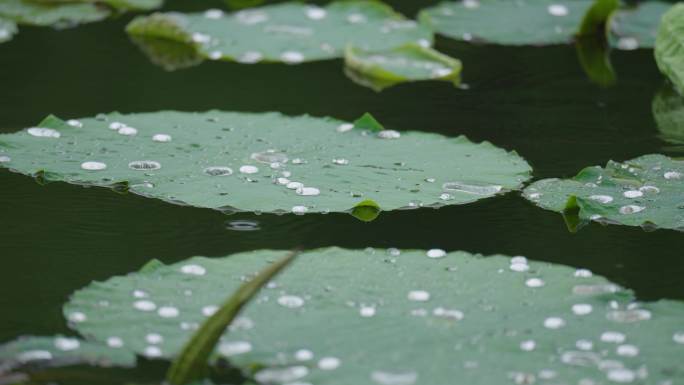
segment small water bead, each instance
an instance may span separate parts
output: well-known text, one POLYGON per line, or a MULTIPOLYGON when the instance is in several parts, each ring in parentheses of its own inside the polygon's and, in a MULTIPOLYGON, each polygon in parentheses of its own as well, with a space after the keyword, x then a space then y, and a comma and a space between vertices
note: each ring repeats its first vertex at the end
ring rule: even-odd
POLYGON ((638 190, 630 190, 623 192, 623 194, 626 198, 636 198, 641 197, 643 196, 643 192, 638 190))
POLYGON ((565 326, 566 324, 565 320, 559 317, 549 317, 545 319, 543 324, 545 328, 552 329, 559 329, 565 326))
POLYGON ((120 348, 124 346, 124 344, 123 340, 119 337, 113 337, 115 336, 111 337, 108 337, 106 341, 107 345, 112 348, 120 348))
POLYGON ((411 385, 415 384, 418 378, 418 374, 414 371, 404 372, 392 372, 376 370, 370 373, 371 380, 380 385, 411 385))
POLYGON ((314 358, 314 353, 311 351, 307 349, 300 349, 295 352, 294 356, 296 360, 301 361, 308 361, 314 358))
POLYGON ((67 120, 66 122, 69 126, 77 128, 81 128, 83 127, 83 123, 78 120, 74 119, 69 119, 71 120, 67 120))
POLYGON ((413 290, 408 293, 407 298, 411 301, 424 302, 429 300, 431 296, 429 292, 422 290, 413 290))
POLYGON ((438 307, 438 308, 433 309, 433 315, 437 317, 445 318, 453 320, 458 321, 462 320, 464 318, 464 314, 462 311, 454 309, 446 309, 442 307, 438 307))
POLYGON ((447 193, 443 193, 439 196, 441 200, 449 200, 453 199, 453 196, 450 194, 447 193))
POLYGON ((442 185, 442 189, 449 191, 456 191, 458 192, 484 196, 491 195, 501 192, 504 187, 497 185, 476 185, 468 184, 460 182, 447 182, 442 185))
POLYGON ((301 188, 304 187, 303 183, 299 182, 290 182, 286 184, 286 188, 296 190, 301 188))
POLYGON ((326 17, 327 13, 325 9, 319 7, 311 6, 313 7, 308 7, 306 10, 306 15, 309 19, 316 20, 320 20, 326 17))
POLYGON ((145 298, 149 297, 149 294, 146 292, 142 290, 137 289, 133 291, 132 295, 136 298, 145 298))
POLYGON ((244 165, 239 168, 239 171, 244 174, 254 174, 259 172, 259 171, 258 167, 250 165, 244 165))
POLYGON ((150 344, 159 344, 163 342, 164 340, 163 336, 157 333, 150 333, 145 336, 145 340, 150 344))
POLYGON ((119 133, 118 134, 126 136, 133 136, 137 135, 138 131, 136 128, 126 126, 121 128, 117 131, 119 133))
POLYGON ((93 171, 98 171, 103 170, 107 168, 107 166, 105 163, 96 161, 86 161, 81 164, 81 168, 84 170, 93 171))
POLYGON ((218 306, 214 305, 209 305, 202 307, 201 311, 204 316, 209 317, 213 316, 218 310, 219 309, 218 306))
POLYGON ((67 317, 70 322, 79 323, 85 322, 87 320, 87 316, 84 313, 76 311, 78 312, 71 312, 67 317))
POLYGON ((166 134, 154 134, 152 138, 153 141, 163 143, 171 142, 172 141, 172 137, 170 135, 166 134))
POLYGON ((247 51, 242 54, 236 59, 239 63, 248 64, 252 64, 257 63, 263 59, 263 55, 259 52, 255 51, 247 51))
POLYGON ((233 174, 233 170, 231 168, 222 166, 211 166, 213 167, 208 167, 203 170, 204 173, 211 176, 229 176, 233 174))
POLYGON ((318 188, 312 187, 300 187, 296 189, 296 193, 299 195, 304 196, 315 196, 320 195, 320 191, 318 188))
POLYGON ((395 257, 400 255, 401 254, 401 250, 397 248, 391 247, 393 248, 388 248, 386 251, 388 255, 393 256, 395 257))
POLYGON ((592 350, 593 348, 593 342, 589 340, 581 339, 576 341, 575 345, 578 349, 586 351, 592 350))
POLYGON ((250 158, 258 162, 266 164, 279 163, 286 163, 288 160, 287 154, 270 149, 265 151, 252 153, 250 156, 250 158))
POLYGON ((78 349, 80 347, 80 343, 78 339, 74 338, 61 337, 57 337, 54 341, 54 346, 58 349, 64 351, 69 351, 78 349))
POLYGON ((377 137, 383 139, 397 139, 401 137, 401 135, 398 131, 392 130, 382 130, 377 133, 377 137))
POLYGON ((660 191, 660 189, 658 187, 649 185, 646 185, 641 187, 640 186, 639 190, 644 193, 659 193, 660 191))
POLYGON ((176 307, 170 306, 163 306, 158 309, 158 314, 163 318, 174 318, 179 316, 179 311, 176 307))
POLYGON ((631 205, 627 205, 625 206, 621 206, 619 210, 620 214, 627 215, 631 214, 638 213, 646 209, 644 206, 631 205))
POLYGON ((252 344, 247 341, 232 341, 230 342, 224 342, 219 345, 218 348, 219 353, 227 357, 238 355, 250 352, 252 349, 252 344))
POLYGON ((522 341, 519 346, 521 350, 526 351, 533 351, 536 347, 536 342, 533 340, 524 340, 526 341, 522 341))
POLYGON ((360 310, 359 308, 359 313, 361 317, 370 318, 368 317, 373 317, 376 313, 376 308, 372 306, 361 306, 360 310))
POLYGON ((617 44, 617 48, 621 50, 635 50, 639 48, 639 42, 636 38, 629 36, 623 36, 618 39, 617 44))
POLYGON ((224 12, 222 10, 218 9, 209 9, 204 12, 204 16, 209 19, 219 19, 223 17, 224 16, 224 12))
POLYGON ((363 14, 354 13, 352 14, 347 15, 347 18, 346 18, 349 23, 355 24, 362 23, 366 22, 366 18, 363 14))
POLYGON ((441 249, 431 249, 426 252, 426 255, 430 258, 436 259, 445 257, 447 255, 446 251, 445 251, 441 249))
POLYGON ((629 369, 623 368, 616 368, 608 371, 607 375, 607 379, 613 382, 620 383, 629 383, 633 382, 636 378, 635 372, 629 369))
POLYGON ((574 273, 574 277, 583 278, 589 278, 593 276, 593 274, 590 270, 586 269, 577 269, 574 273))
POLYGON ((17 361, 24 363, 33 361, 44 360, 52 360, 53 356, 51 352, 44 350, 30 350, 21 353, 17 355, 17 361))
POLYGON ((205 44, 210 42, 211 40, 211 36, 197 32, 196 32, 192 34, 191 39, 194 43, 201 44, 205 44))
POLYGON ((452 74, 453 70, 449 68, 443 67, 441 68, 436 68, 431 71, 431 77, 436 78, 440 78, 448 76, 452 74))
POLYGON ((196 330, 199 328, 199 324, 194 322, 181 322, 180 324, 180 328, 183 330, 187 331, 190 330, 196 330))
POLYGON ((639 351, 638 347, 637 347, 633 345, 626 344, 624 345, 619 345, 616 349, 616 354, 621 356, 630 357, 634 357, 638 355, 639 351))
POLYGON ((590 198, 589 199, 600 203, 605 204, 611 203, 614 199, 612 196, 606 195, 592 195, 588 197, 590 198))
POLYGON ((573 304, 571 310, 572 308, 572 312, 576 315, 587 315, 591 313, 593 309, 592 305, 588 304, 573 304))
POLYGON ((149 358, 157 358, 162 356, 162 352, 160 348, 156 346, 147 346, 144 350, 144 355, 149 358))
POLYGON ((618 310, 612 310, 606 313, 606 317, 608 320, 621 323, 631 323, 643 321, 651 319, 651 312, 645 309, 641 309, 635 308, 636 309, 618 310))
POLYGON ((675 343, 680 344, 684 344, 684 331, 680 331, 674 333, 672 338, 675 343))
POLYGON ((338 133, 344 133, 350 131, 354 128, 354 125, 350 123, 344 123, 335 128, 338 133))
POLYGON ((332 161, 333 164, 340 165, 347 165, 349 164, 349 160, 342 158, 334 158, 332 161))
POLYGON ((292 367, 280 368, 268 368, 260 370, 255 374, 254 378, 257 382, 267 384, 283 384, 292 382, 302 378, 309 374, 309 369, 305 366, 290 366, 292 367))
POLYGON ((308 212, 308 208, 305 206, 293 206, 291 210, 291 212, 298 215, 302 215, 308 212))
POLYGON ((479 0, 463 0, 462 3, 463 6, 468 9, 474 9, 479 7, 480 5, 479 0))
POLYGON ((618 344, 622 343, 626 340, 626 336, 623 333, 615 331, 606 331, 601 334, 600 339, 602 341, 608 343, 618 343, 618 344))
POLYGON ((143 311, 153 311, 156 309, 156 305, 154 302, 147 300, 138 300, 133 303, 133 307, 138 310, 143 311))
POLYGON ((532 288, 537 288, 541 287, 545 285, 545 283, 542 279, 538 278, 529 278, 531 279, 527 279, 525 283, 526 286, 532 288))
POLYGON ((206 274, 206 269, 202 266, 195 264, 186 264, 188 265, 184 265, 180 268, 180 272, 190 275, 202 276, 206 274))
POLYGON ((133 161, 128 164, 128 168, 139 171, 143 171, 158 170, 161 168, 161 164, 159 162, 150 160, 143 160, 139 161, 133 161))
POLYGON ((664 178, 668 180, 677 179, 681 179, 683 175, 682 173, 675 171, 668 171, 663 174, 664 178))
POLYGON ((548 13, 553 16, 567 16, 569 13, 568 7, 562 4, 552 4, 547 7, 547 9, 548 13))
POLYGON ((4 155, 0 155, 0 163, 6 163, 11 161, 11 158, 8 156, 4 155))
POLYGON ((304 60, 304 56, 302 53, 295 51, 287 51, 282 53, 280 57, 283 62, 287 64, 295 64, 302 63, 304 60))
POLYGON ((49 128, 36 127, 32 127, 27 129, 27 133, 32 136, 36 137, 47 138, 59 138, 61 137, 61 133, 59 131, 49 128))
POLYGON ((324 370, 334 370, 338 368, 341 364, 341 362, 339 358, 333 357, 324 357, 319 360, 318 365, 319 369, 324 370))
POLYGON ((279 297, 277 301, 281 306, 289 308, 298 308, 302 307, 305 303, 304 299, 298 296, 292 295, 284 295, 279 297))
POLYGON ((119 122, 115 121, 115 122, 110 123, 108 127, 112 130, 118 130, 126 126, 124 123, 119 122))

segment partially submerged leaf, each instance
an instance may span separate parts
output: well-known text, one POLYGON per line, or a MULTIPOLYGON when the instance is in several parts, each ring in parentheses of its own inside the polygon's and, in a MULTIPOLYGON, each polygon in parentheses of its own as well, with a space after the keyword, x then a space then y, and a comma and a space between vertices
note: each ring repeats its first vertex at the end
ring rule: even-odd
POLYGON ((381 209, 379 205, 375 202, 371 200, 366 200, 361 202, 355 206, 351 213, 354 217, 362 221, 366 222, 370 222, 374 220, 380 215, 381 209))
POLYGON ((581 36, 576 39, 575 46, 578 58, 584 72, 591 81, 603 87, 609 87, 616 83, 617 78, 610 59, 610 52, 605 37, 593 36, 581 36))
POLYGON ((227 328, 239 314, 242 309, 257 293, 264 286, 293 261, 298 251, 288 253, 283 257, 261 270, 257 275, 241 285, 238 289, 230 293, 229 297, 218 310, 203 323, 184 347, 180 354, 174 361, 167 375, 168 382, 173 385, 185 385, 195 380, 199 380, 206 377, 208 373, 209 359, 217 344, 227 328))
POLYGON ((588 9, 583 18, 578 31, 578 36, 599 36, 605 39, 607 36, 608 29, 607 27, 608 21, 611 15, 618 8, 620 4, 619 0, 595 0, 593 5, 588 9))
POLYGON ((116 113, 66 122, 50 117, 37 126, 12 134, 0 135, 0 165, 28 175, 40 173, 46 181, 55 180, 84 185, 109 186, 126 184, 130 192, 175 203, 221 210, 284 213, 349 212, 361 201, 372 199, 385 210, 464 204, 519 188, 529 178, 530 166, 517 154, 500 149, 486 142, 475 144, 463 137, 453 138, 422 132, 386 130, 369 115, 352 124, 328 118, 289 117, 276 113, 239 113, 214 111, 199 113, 165 111, 124 115, 116 113))
POLYGON ((661 89, 655 96, 652 103, 652 111, 654 119, 656 123, 662 139, 671 143, 679 145, 684 145, 684 96, 677 93, 675 90, 668 86, 661 89))
POLYGON ((622 50, 633 50, 639 48, 653 48, 655 44, 656 36, 662 15, 672 6, 668 2, 654 0, 639 2, 627 8, 616 11, 611 18, 610 23, 610 41, 612 46, 622 50))
POLYGON ((684 231, 684 161, 672 159, 662 155, 646 155, 641 157, 621 163, 611 161, 603 168, 596 166, 586 168, 572 179, 562 180, 553 178, 537 181, 525 189, 523 196, 543 208, 559 212, 567 211, 568 205, 578 207, 578 221, 595 221, 606 223, 672 229, 684 231))
POLYGON ((297 3, 285 3, 243 10, 229 15, 215 9, 196 14, 160 13, 136 18, 125 28, 131 36, 143 36, 169 39, 190 45, 203 57, 218 60, 233 60, 244 63, 254 63, 262 61, 294 64, 309 61, 343 57, 345 46, 350 44, 365 50, 386 50, 412 42, 432 43, 432 33, 427 29, 393 11, 390 7, 375 1, 340 1, 322 7, 297 3))
MULTIPOLYGON (((637 303, 632 293, 586 270, 501 256, 484 257, 463 252, 379 250, 350 250, 327 248, 301 253, 296 263, 248 304, 240 318, 236 319, 215 351, 215 357, 225 357, 246 371, 260 365, 253 378, 264 384, 301 382, 322 385, 376 384, 412 384, 453 385, 456 377, 461 384, 539 383, 544 384, 569 384, 627 382, 640 383, 675 383, 684 380, 681 358, 684 353, 684 303, 673 301, 637 303)), ((87 320, 73 325, 79 332, 99 340, 118 335, 129 349, 153 357, 175 357, 189 337, 229 292, 283 253, 263 250, 216 258, 194 258, 148 273, 136 273, 95 283, 75 293, 64 309, 67 316, 77 311, 87 315, 87 320)))
POLYGON ((138 36, 133 36, 132 40, 149 59, 154 64, 159 66, 168 71, 173 71, 192 67, 203 62, 204 58, 198 54, 192 46, 168 39, 152 37, 138 36))
POLYGON ((78 24, 98 21, 102 20, 110 15, 109 9, 92 3, 75 3, 53 4, 44 4, 20 0, 2 0, 0 3, 0 17, 12 20, 20 24, 24 24, 40 26, 69 27, 78 24))
POLYGON ((660 71, 668 77, 680 94, 684 95, 684 3, 678 3, 663 15, 658 32, 655 47, 654 55, 660 71))
POLYGON ((568 43, 572 41, 585 14, 593 4, 593 0, 577 0, 560 2, 556 0, 536 0, 522 1, 500 0, 464 0, 462 1, 447 1, 419 12, 419 20, 441 34, 458 40, 510 45, 543 45, 568 43))
POLYGON ((423 80, 443 80, 458 83, 461 69, 461 61, 442 54, 431 48, 414 43, 388 50, 380 51, 368 51, 351 46, 347 47, 345 54, 345 62, 346 70, 353 71, 352 79, 363 85, 368 86, 378 91, 398 83, 423 80))
POLYGON ((0 43, 2 43, 11 40, 17 32, 17 28, 16 23, 10 20, 0 17, 0 43))
MULTIPOLYGON (((84 364, 107 367, 113 366, 120 367, 133 367, 137 360, 134 352, 122 348, 118 339, 104 339, 102 343, 87 341, 78 338, 58 335, 54 337, 22 337, 11 342, 0 345, 0 380, 4 376, 22 369, 35 370, 39 368, 68 366, 84 364)), ((81 314, 72 314, 72 321, 82 321, 81 314)))

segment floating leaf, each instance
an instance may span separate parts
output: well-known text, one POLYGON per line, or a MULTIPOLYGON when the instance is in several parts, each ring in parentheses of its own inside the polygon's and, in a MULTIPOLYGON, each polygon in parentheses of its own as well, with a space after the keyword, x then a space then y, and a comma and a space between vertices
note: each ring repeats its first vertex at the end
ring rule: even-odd
POLYGON ((585 168, 576 176, 568 180, 552 179, 545 179, 534 183, 524 190, 524 196, 542 208, 560 212, 577 207, 578 220, 587 221, 592 220, 607 223, 673 229, 684 231, 684 161, 675 160, 662 155, 647 155, 622 163, 611 161, 603 168, 597 166, 585 168))
POLYGON ((168 71, 173 71, 193 67, 203 62, 204 58, 198 54, 192 46, 167 39, 152 37, 138 36, 134 36, 132 40, 150 60, 154 64, 159 66, 168 71))
MULTIPOLYGON (((133 367, 137 361, 134 353, 124 348, 120 339, 112 338, 107 339, 101 343, 86 341, 74 337, 60 336, 53 337, 23 337, 0 346, 0 379, 5 375, 25 367, 36 368, 55 367, 86 364, 107 367, 113 366, 122 367, 133 367)), ((73 314, 71 320, 78 321, 84 320, 77 314, 73 314)))
POLYGON ((572 41, 584 16, 593 4, 591 0, 558 1, 551 0, 514 1, 506 0, 465 0, 444 2, 436 6, 420 11, 419 20, 440 34, 459 40, 511 45, 543 45, 568 43, 572 41))
POLYGON ((17 27, 14 22, 10 20, 4 19, 0 16, 0 43, 5 42, 11 40, 13 36, 17 33, 17 27))
POLYGON ((365 50, 386 50, 412 42, 431 43, 432 35, 429 30, 402 16, 380 2, 370 1, 346 1, 332 3, 323 8, 299 3, 285 3, 244 10, 229 15, 215 9, 195 14, 159 13, 134 19, 127 27, 127 32, 132 36, 143 36, 169 39, 194 46, 200 56, 212 59, 233 60, 244 63, 254 63, 262 61, 284 62, 291 64, 342 57, 346 46, 350 44, 365 50))
POLYGON ((666 75, 678 90, 680 94, 684 95, 684 3, 675 4, 663 17, 659 28, 655 46, 655 58, 661 72, 666 75))
POLYGON ((444 80, 458 83, 461 67, 460 61, 438 52, 431 48, 421 46, 415 43, 410 44, 384 51, 367 51, 351 46, 347 47, 345 54, 345 69, 352 79, 361 84, 379 91, 387 87, 404 82, 423 80, 444 80))
MULTIPOLYGON (((329 118, 287 117, 277 113, 237 113, 213 111, 201 113, 166 112, 123 115, 116 113, 66 122, 51 116, 35 127, 12 134, 0 135, 0 165, 28 175, 38 175, 45 181, 63 181, 77 184, 116 187, 126 186, 131 192, 176 203, 222 210, 284 213, 337 212, 352 210, 359 202, 372 198, 383 210, 468 203, 518 188, 529 178, 530 167, 521 157, 487 143, 473 144, 464 137, 452 138, 421 132, 399 132, 392 130, 368 131, 347 123, 329 118)), ((375 120, 368 115, 356 123, 364 128, 375 120)))
POLYGON ((163 5, 163 0, 22 0, 36 3, 49 4, 60 5, 58 4, 79 3, 105 4, 113 8, 121 10, 150 10, 158 8, 163 5))
MULTIPOLYGON (((355 251, 329 247, 300 254, 298 261, 250 303, 224 336, 215 354, 245 369, 266 365, 253 375, 257 381, 265 384, 302 382, 323 385, 374 384, 453 384, 454 378, 464 384, 541 383, 568 384, 621 382, 676 383, 684 378, 681 360, 684 349, 684 305, 680 302, 636 303, 633 294, 586 270, 501 256, 484 257, 463 252, 378 250, 355 251)), ((121 337, 128 348, 153 357, 175 357, 193 332, 230 291, 282 254, 263 250, 210 259, 197 257, 150 272, 136 273, 93 284, 75 293, 64 309, 66 316, 82 311, 89 319, 73 326, 81 333, 102 340, 113 335, 121 337), (97 305, 105 299, 109 306, 97 305)))
POLYGON ((90 3, 43 4, 19 0, 2 0, 0 3, 0 16, 14 21, 20 24, 43 26, 68 27, 78 24, 99 21, 109 16, 110 12, 107 8, 90 3))
POLYGON ((652 112, 659 131, 663 139, 673 144, 684 145, 684 96, 680 95, 670 87, 664 87, 655 95, 652 105, 652 112))
POLYGON ((611 45, 619 49, 626 50, 631 50, 639 48, 654 48, 656 36, 662 15, 671 7, 671 4, 660 1, 643 1, 632 7, 616 11, 611 18, 610 27, 610 37, 611 45))

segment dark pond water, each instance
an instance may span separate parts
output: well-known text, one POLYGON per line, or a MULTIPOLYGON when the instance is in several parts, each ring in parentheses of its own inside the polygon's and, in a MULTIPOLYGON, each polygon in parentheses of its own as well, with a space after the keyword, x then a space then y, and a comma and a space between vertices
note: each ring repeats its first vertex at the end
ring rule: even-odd
MULTIPOLYGON (((524 156, 534 168, 534 178, 572 176, 583 167, 656 152, 679 157, 684 153, 660 139, 651 111, 651 100, 664 83, 649 50, 613 52, 612 59, 619 78, 617 86, 605 89, 592 84, 583 73, 573 47, 521 48, 467 45, 439 38, 437 49, 464 61, 463 81, 471 87, 465 91, 444 83, 405 84, 377 93, 348 81, 338 60, 292 66, 273 64, 256 66, 210 62, 185 70, 169 73, 155 66, 129 41, 123 30, 129 16, 68 30, 24 28, 12 42, 0 45, 0 132, 12 132, 35 124, 50 112, 64 118, 81 117, 109 111, 132 112, 172 109, 191 111, 214 109, 241 111, 281 111, 289 115, 308 114, 351 120, 369 111, 391 129, 436 132, 450 136, 465 135, 474 141, 486 140, 524 156)), ((135 270, 153 257, 169 263, 196 255, 219 256, 259 248, 311 248, 336 245, 351 248, 379 247, 428 248, 514 255, 590 269, 634 290, 640 299, 684 298, 684 234, 665 230, 648 233, 639 228, 592 224, 575 234, 568 232, 561 216, 535 207, 515 193, 464 206, 383 213, 372 223, 363 223, 346 214, 295 216, 224 214, 210 210, 175 206, 158 201, 97 188, 85 188, 59 183, 40 185, 29 177, 0 170, 0 259, 0 343, 24 334, 50 335, 69 332, 60 311, 69 294, 90 282, 135 270), (226 222, 237 220, 257 221, 258 231, 232 231, 226 222)), ((179 0, 169 4, 168 9, 202 9, 220 5, 218 1, 196 1, 189 5, 179 0)), ((393 2, 394 7, 412 16, 420 5, 410 0, 393 2)))

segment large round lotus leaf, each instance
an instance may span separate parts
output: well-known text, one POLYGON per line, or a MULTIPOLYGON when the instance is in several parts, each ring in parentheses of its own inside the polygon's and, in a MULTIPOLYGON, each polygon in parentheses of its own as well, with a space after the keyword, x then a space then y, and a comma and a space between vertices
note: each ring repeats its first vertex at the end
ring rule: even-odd
POLYGON ((17 26, 13 21, 0 17, 0 43, 5 42, 11 40, 13 36, 17 33, 17 26))
POLYGON ((680 95, 675 91, 669 87, 665 87, 656 94, 652 103, 652 113, 661 136, 665 140, 671 143, 684 145, 684 96, 680 95))
POLYGON ((663 16, 658 31, 654 53, 656 61, 661 72, 666 75, 675 86, 679 93, 684 95, 684 3, 680 3, 675 5, 663 16))
MULTIPOLYGON (((376 384, 603 384, 614 382, 661 384, 684 380, 681 358, 684 354, 684 304, 677 302, 636 303, 632 294, 586 270, 501 256, 484 257, 463 252, 378 250, 349 250, 330 248, 305 252, 258 295, 231 326, 215 352, 242 368, 267 365, 254 376, 262 383, 309 383, 321 385, 376 384)), ((255 251, 213 259, 197 257, 169 266, 157 264, 136 273, 93 284, 75 293, 64 309, 65 316, 86 315, 84 320, 71 325, 83 335, 102 341, 113 337, 122 339, 125 347, 150 357, 175 357, 197 326, 244 281, 284 254, 277 251, 255 251)))
POLYGON ((673 5, 668 3, 659 1, 643 1, 632 7, 616 11, 611 18, 610 23, 610 41, 612 45, 620 49, 630 50, 638 48, 653 48, 655 44, 655 39, 662 15, 673 5))
POLYGON ((24 24, 42 26, 69 27, 76 24, 92 22, 101 20, 109 16, 110 12, 107 8, 90 3, 45 4, 19 0, 2 0, 0 3, 0 16, 24 24))
POLYGON ((477 41, 508 45, 540 45, 568 43, 572 40, 585 14, 592 4, 593 0, 574 0, 570 1, 544 0, 515 1, 507 0, 465 0, 463 1, 448 1, 421 11, 419 18, 421 22, 441 34, 455 39, 467 41, 477 41))
POLYGON ((254 63, 262 61, 278 61, 292 64, 308 61, 342 57, 346 46, 350 44, 365 50, 384 50, 410 43, 431 44, 433 34, 427 29, 393 11, 390 7, 376 1, 344 1, 332 3, 323 8, 299 3, 285 3, 244 10, 229 14, 213 9, 200 14, 159 13, 134 19, 127 27, 127 32, 134 37, 151 37, 164 38, 194 45, 200 55, 213 59, 234 60, 245 63, 254 63))
POLYGON ((672 159, 662 155, 646 155, 622 163, 611 161, 603 168, 596 166, 586 168, 573 178, 564 180, 554 178, 537 181, 525 189, 524 196, 543 208, 559 212, 579 210, 577 214, 581 220, 592 220, 607 223, 684 230, 684 161, 672 159))
POLYGON ((119 345, 120 340, 110 339, 108 344, 82 340, 77 338, 64 336, 56 336, 54 337, 23 337, 11 342, 0 345, 0 379, 5 375, 24 366, 33 366, 52 367, 85 364, 102 366, 133 367, 136 362, 135 354, 119 345))
POLYGON ((530 166, 516 154, 497 148, 486 142, 475 144, 463 137, 453 138, 422 132, 373 131, 365 128, 382 128, 368 115, 353 125, 329 118, 289 117, 276 113, 237 113, 216 111, 193 113, 167 111, 124 115, 117 113, 64 122, 51 116, 39 125, 13 134, 0 135, 0 165, 28 175, 37 175, 46 180, 56 180, 79 184, 121 187, 125 181, 134 193, 177 203, 216 209, 261 212, 313 212, 346 211, 367 200, 373 200, 384 210, 467 203, 517 188, 529 177, 530 166))

